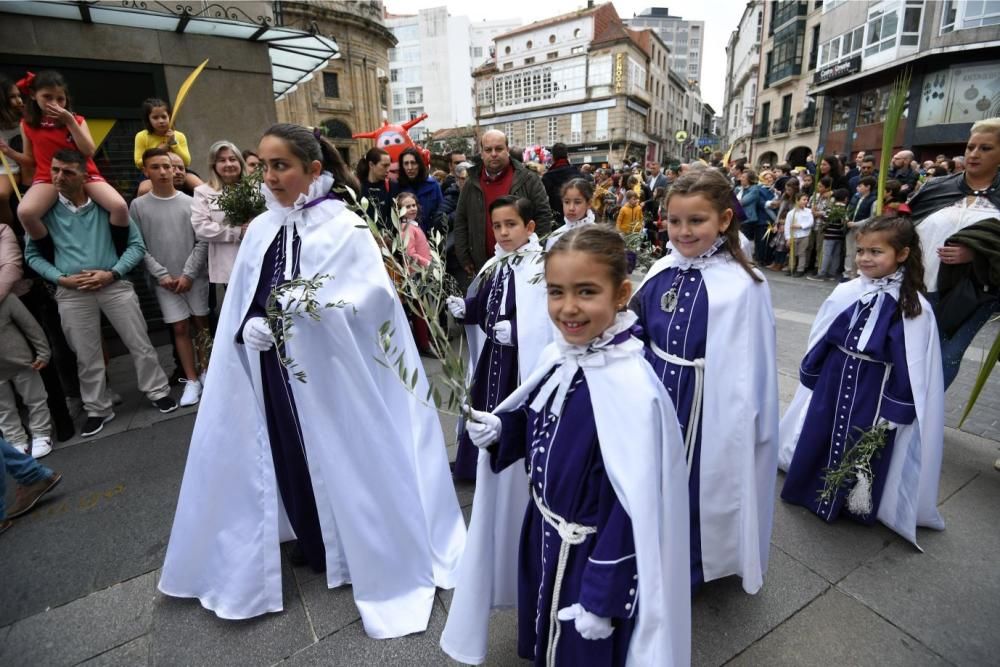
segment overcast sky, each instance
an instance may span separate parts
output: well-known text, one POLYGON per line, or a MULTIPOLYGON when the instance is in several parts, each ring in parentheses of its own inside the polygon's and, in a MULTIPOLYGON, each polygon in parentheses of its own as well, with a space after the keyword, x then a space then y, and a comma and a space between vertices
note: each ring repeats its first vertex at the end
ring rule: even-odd
MULTIPOLYGON (((704 100, 711 105, 717 114, 721 113, 724 94, 726 63, 725 47, 730 34, 736 29, 747 0, 702 0, 698 2, 658 2, 651 0, 614 0, 614 6, 622 18, 628 18, 651 6, 665 6, 671 9, 670 13, 689 20, 701 20, 705 22, 705 46, 703 50, 701 87, 704 100)), ((446 5, 451 15, 467 15, 472 21, 514 18, 520 18, 525 24, 569 12, 587 5, 585 0, 504 0, 496 2, 464 2, 456 0, 384 0, 389 13, 402 14, 415 13, 420 9, 446 5)))

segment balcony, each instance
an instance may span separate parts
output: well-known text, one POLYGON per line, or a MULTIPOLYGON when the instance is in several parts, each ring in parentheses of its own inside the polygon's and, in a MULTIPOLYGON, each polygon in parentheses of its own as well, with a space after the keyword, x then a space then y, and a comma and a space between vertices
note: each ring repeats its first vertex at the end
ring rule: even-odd
POLYGON ((789 132, 791 121, 790 117, 783 117, 773 121, 771 131, 772 135, 785 134, 789 132))
POLYGON ((802 130, 814 128, 816 125, 816 106, 810 106, 809 108, 797 113, 795 117, 794 128, 797 130, 802 130))
POLYGON ((758 123, 753 126, 753 138, 758 139, 765 139, 768 135, 768 121, 763 121, 765 122, 758 123))

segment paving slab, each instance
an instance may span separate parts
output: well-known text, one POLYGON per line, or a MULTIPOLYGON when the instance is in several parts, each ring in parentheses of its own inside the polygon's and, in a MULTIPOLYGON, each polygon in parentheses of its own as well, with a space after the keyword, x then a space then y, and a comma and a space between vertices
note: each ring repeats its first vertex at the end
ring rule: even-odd
POLYGON ((720 665, 733 657, 806 605, 828 588, 829 584, 780 549, 772 547, 769 565, 763 588, 755 595, 745 594, 738 578, 732 577, 707 583, 694 597, 692 612, 692 664, 701 667, 720 665))
POLYGON ((781 501, 780 491, 785 479, 784 473, 779 472, 776 481, 775 511, 771 542, 830 583, 835 583, 866 561, 900 539, 891 531, 880 524, 865 526, 845 518, 828 524, 806 508, 781 501))
POLYGON ((299 591, 316 637, 322 639, 359 620, 360 614, 356 607, 351 586, 342 586, 332 590, 328 588, 325 576, 321 576, 299 585, 299 591))
POLYGON ((315 639, 289 565, 283 560, 282 570, 284 611, 241 621, 223 620, 201 606, 199 600, 173 598, 159 594, 153 607, 151 664, 172 667, 211 665, 215 667, 248 667, 271 665, 314 643, 315 639))
POLYGON ((64 474, 63 481, 33 511, 17 521, 0 542, 0 590, 4 591, 5 604, 0 605, 0 626, 51 608, 156 569, 161 565, 174 513, 193 420, 192 416, 165 422, 155 428, 132 431, 95 442, 59 450, 44 459, 46 465, 64 474), (44 573, 44 576, 24 576, 28 573, 44 573))
POLYGON ((365 633, 360 620, 319 642, 293 655, 285 664, 289 666, 300 667, 338 665, 391 667, 395 666, 438 665, 446 661, 446 657, 438 647, 438 640, 443 629, 446 613, 440 604, 434 603, 427 631, 400 638, 385 640, 372 640, 365 633))
POLYGON ((15 623, 0 648, 0 665, 73 665, 126 643, 149 632, 155 595, 155 572, 150 572, 62 606, 31 616, 15 623))
POLYGON ((150 664, 150 658, 151 636, 147 634, 123 645, 117 647, 81 664, 80 667, 138 667, 150 664))
POLYGON ((980 475, 994 474, 993 463, 1000 454, 1000 443, 977 436, 963 431, 947 428, 945 432, 945 448, 939 485, 938 504, 943 503, 955 493, 980 475))
POLYGON ((732 667, 767 665, 771 667, 800 667, 804 665, 841 665, 891 667, 937 666, 950 664, 934 654, 916 640, 894 626, 854 599, 834 589, 830 589, 799 612, 727 664, 732 667))
POLYGON ((997 556, 1000 552, 1000 531, 997 527, 997 509, 1000 505, 1000 474, 989 472, 978 477, 951 497, 940 509, 947 526, 945 531, 920 530, 917 539, 925 551, 921 554, 911 546, 900 543, 894 544, 845 578, 839 587, 952 663, 974 665, 995 664, 1000 650, 1000 571, 997 567, 997 556))

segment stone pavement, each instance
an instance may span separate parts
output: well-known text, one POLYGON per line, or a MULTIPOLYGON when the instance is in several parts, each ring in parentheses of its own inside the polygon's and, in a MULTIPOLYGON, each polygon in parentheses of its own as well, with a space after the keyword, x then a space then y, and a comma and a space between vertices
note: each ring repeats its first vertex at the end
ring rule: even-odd
MULTIPOLYGON (((128 358, 116 358, 112 365, 112 383, 126 398, 115 419, 98 438, 61 444, 45 463, 65 474, 62 486, 0 539, 0 665, 360 665, 455 665, 436 648, 451 596, 440 590, 428 632, 396 640, 376 641, 366 638, 348 588, 328 590, 322 577, 284 563, 284 612, 244 622, 221 621, 194 601, 165 598, 155 588, 168 537, 193 420, 192 409, 162 416, 137 397, 128 358)), ((944 532, 920 531, 921 553, 881 526, 865 528, 846 521, 827 526, 805 510, 777 502, 769 572, 762 592, 748 597, 733 578, 708 584, 694 600, 693 661, 695 665, 804 665, 837 663, 854 665, 993 664, 1000 647, 1000 568, 995 567, 1000 545, 997 510, 1000 505, 1000 475, 991 466, 1000 453, 1000 377, 993 378, 962 431, 948 429, 939 503, 948 528, 944 532)), ((780 389, 784 403, 790 398, 812 316, 832 286, 770 275, 778 326, 780 389)), ((949 426, 954 426, 978 366, 974 358, 990 345, 999 325, 991 324, 981 332, 956 384, 947 395, 949 426)), ((516 657, 514 619, 509 612, 495 615, 488 665, 526 665, 516 657)), ((458 486, 459 499, 468 514, 472 499, 472 486, 458 486)))

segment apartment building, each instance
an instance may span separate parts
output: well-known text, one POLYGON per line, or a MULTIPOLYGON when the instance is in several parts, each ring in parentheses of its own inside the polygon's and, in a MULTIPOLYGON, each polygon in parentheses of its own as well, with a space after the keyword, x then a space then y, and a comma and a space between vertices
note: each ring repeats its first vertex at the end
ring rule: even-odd
POLYGON ((650 28, 655 31, 671 52, 670 66, 682 79, 696 82, 701 80, 702 70, 702 55, 704 47, 704 21, 689 21, 677 16, 671 16, 667 7, 651 7, 630 18, 625 19, 625 24, 634 29, 650 28))
POLYGON ((732 148, 731 159, 745 158, 749 153, 755 115, 761 42, 763 31, 764 0, 750 0, 745 7, 736 29, 731 34, 726 46, 727 64, 725 97, 722 112, 723 125, 720 129, 724 145, 732 148))
POLYGON ((757 79, 757 99, 750 156, 756 165, 787 163, 794 167, 804 165, 808 156, 816 153, 820 142, 819 123, 822 101, 809 92, 813 75, 816 70, 820 40, 820 23, 824 13, 823 0, 779 0, 763 3, 762 19, 764 30, 761 46, 762 58, 757 79))

